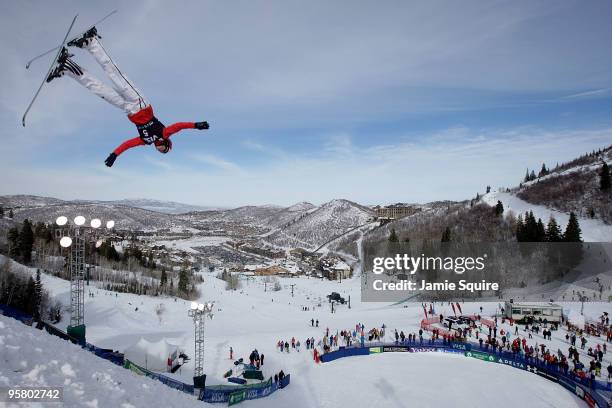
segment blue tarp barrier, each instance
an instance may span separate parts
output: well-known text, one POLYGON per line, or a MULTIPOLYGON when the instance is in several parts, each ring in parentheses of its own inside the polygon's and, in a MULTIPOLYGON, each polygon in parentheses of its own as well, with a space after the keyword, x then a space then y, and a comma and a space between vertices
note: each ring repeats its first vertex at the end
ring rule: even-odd
POLYGON ((32 325, 33 317, 13 307, 4 304, 0 304, 0 314, 14 319, 19 320, 27 325, 32 325))

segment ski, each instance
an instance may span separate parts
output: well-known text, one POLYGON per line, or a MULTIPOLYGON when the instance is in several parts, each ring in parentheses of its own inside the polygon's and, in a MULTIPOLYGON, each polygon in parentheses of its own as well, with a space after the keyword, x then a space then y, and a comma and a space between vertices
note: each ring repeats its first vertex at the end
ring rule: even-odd
MULTIPOLYGON (((97 21, 84 31, 79 34, 73 38, 71 40, 79 38, 92 28, 98 25, 117 12, 117 10, 113 10, 105 16, 99 20, 97 21)), ((34 57, 26 63, 26 69, 30 69, 29 68, 32 63, 38 59, 43 57, 57 50, 60 47, 55 47, 51 49, 50 49, 43 53, 34 57)))
POLYGON ((25 128, 26 124, 26 117, 32 106, 37 98, 47 79, 55 65, 57 60, 60 55, 61 51, 65 44, 78 16, 78 14, 74 16, 74 17, 60 45, 57 49, 57 53, 50 66, 47 72, 34 96, 28 106, 22 118, 22 124, 25 128))

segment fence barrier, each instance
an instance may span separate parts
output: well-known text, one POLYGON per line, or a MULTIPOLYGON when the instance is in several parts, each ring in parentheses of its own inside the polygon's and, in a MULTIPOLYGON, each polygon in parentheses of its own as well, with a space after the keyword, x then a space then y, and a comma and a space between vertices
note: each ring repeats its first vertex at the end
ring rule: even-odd
POLYGON ((371 343, 364 347, 357 345, 341 347, 337 350, 320 355, 320 361, 325 363, 341 358, 360 355, 366 355, 390 352, 437 352, 462 354, 467 357, 474 358, 484 361, 507 365, 533 373, 554 382, 558 383, 581 398, 590 406, 612 408, 611 401, 612 383, 597 380, 593 381, 579 376, 569 370, 561 370, 557 366, 538 359, 525 357, 519 354, 505 351, 493 351, 486 345, 481 345, 467 342, 455 342, 423 339, 423 341, 417 340, 410 342, 406 341, 394 343, 371 343))

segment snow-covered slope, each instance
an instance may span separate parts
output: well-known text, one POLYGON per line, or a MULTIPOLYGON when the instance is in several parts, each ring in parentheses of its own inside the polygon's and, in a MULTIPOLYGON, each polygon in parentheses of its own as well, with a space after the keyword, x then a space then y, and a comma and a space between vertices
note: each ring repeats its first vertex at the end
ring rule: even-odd
MULTIPOLYGON (((565 213, 539 205, 535 205, 522 200, 511 193, 494 191, 486 194, 482 197, 482 201, 492 206, 496 205, 498 200, 503 203, 505 212, 511 211, 516 215, 522 214, 528 211, 533 211, 535 218, 541 218, 545 225, 552 215, 562 227, 564 229, 569 219, 569 214, 565 213)), ((612 225, 607 225, 597 219, 579 218, 579 222, 582 232, 582 237, 584 241, 597 242, 612 242, 612 225)))
POLYGON ((266 237, 267 241, 277 246, 302 247, 313 249, 325 243, 331 239, 344 233, 355 227, 366 224, 373 216, 369 209, 347 200, 338 199, 329 202, 322 205, 315 210, 304 213, 302 216, 287 224, 281 229, 266 237))
POLYGON ((146 407, 202 407, 203 403, 184 393, 170 388, 154 380, 133 373, 98 357, 69 342, 22 324, 21 322, 0 315, 0 387, 63 387, 64 405, 46 403, 39 406, 92 407, 114 407, 123 408, 146 407))
POLYGON ((288 207, 283 209, 273 214, 264 221, 269 226, 273 228, 282 228, 286 225, 298 219, 303 216, 309 212, 314 211, 317 207, 311 203, 305 202, 301 202, 288 207))
POLYGON ((608 191, 601 191, 600 186, 600 174, 602 170, 602 162, 607 162, 608 166, 612 165, 612 146, 603 150, 582 156, 570 162, 553 169, 549 174, 524 183, 518 188, 513 191, 518 197, 530 203, 544 206, 566 213, 573 212, 579 215, 590 216, 603 220, 606 224, 612 224, 612 194, 608 191))
MULTIPOLYGON (((420 302, 394 306, 383 303, 361 303, 359 279, 331 282, 305 278, 280 278, 281 291, 266 291, 263 278, 244 283, 239 291, 224 291, 225 283, 205 272, 199 301, 215 301, 214 318, 206 320, 205 364, 208 384, 228 384, 222 375, 233 366, 228 349, 233 348, 235 357, 246 357, 254 347, 265 355, 264 376, 272 375, 282 369, 293 377, 289 387, 264 399, 246 402, 244 406, 265 408, 287 407, 298 408, 352 406, 402 407, 410 405, 426 407, 477 407, 494 405, 498 407, 582 407, 584 403, 558 385, 530 373, 510 367, 444 354, 395 353, 349 358, 318 365, 313 362, 311 353, 305 350, 304 339, 311 336, 319 340, 328 327, 332 333, 353 327, 360 321, 368 328, 385 325, 389 328, 386 340, 391 340, 394 328, 409 333, 417 333, 423 310, 420 302), (334 290, 346 298, 351 295, 351 309, 340 305, 332 315, 324 297, 334 290), (290 341, 293 336, 302 342, 302 351, 279 352, 275 345, 280 339, 290 341), (319 319, 320 327, 311 327, 310 318, 319 319), (295 284, 293 297, 288 284, 295 284)), ((98 407, 116 407, 127 401, 137 407, 178 406, 166 402, 165 388, 91 356, 63 357, 75 347, 67 343, 51 345, 37 335, 51 336, 38 332, 27 338, 22 335, 21 330, 33 330, 17 324, 0 328, 0 383, 18 384, 39 363, 42 367, 32 374, 34 381, 53 384, 56 379, 65 380, 60 371, 66 362, 76 374, 64 388, 75 382, 83 382, 84 394, 70 406, 82 406, 98 397, 98 407), (110 370, 117 391, 108 404, 100 397, 113 392, 103 369, 110 370), (132 395, 143 400, 122 401, 129 388, 142 395, 132 395), (18 373, 11 369, 25 360, 28 368, 18 373), (13 352, 5 344, 20 348, 13 352)), ((193 322, 187 315, 189 302, 178 299, 106 292, 91 285, 85 289, 94 296, 85 296, 85 319, 89 341, 96 345, 122 351, 142 338, 152 342, 163 340, 179 345, 191 356, 193 351, 193 322)), ((53 296, 68 304, 70 290, 69 282, 44 274, 43 283, 53 296)), ((484 315, 495 312, 498 302, 467 303, 461 304, 465 313, 477 313, 482 305, 484 315)), ((593 318, 610 309, 608 303, 590 303, 585 305, 585 315, 593 318)), ((190 382, 194 366, 192 360, 173 376, 185 382, 190 382)), ((552 350, 567 348, 562 330, 553 333, 552 350)), ((437 305, 438 313, 451 314, 449 305, 437 305)), ((528 343, 545 342, 537 333, 528 343)), ((65 313, 59 327, 64 328, 70 321, 65 313)), ((178 393, 177 400, 184 406, 192 406, 178 393)), ((587 361, 584 349, 580 357, 587 361)), ((569 307, 580 308, 580 303, 576 303, 569 307)))

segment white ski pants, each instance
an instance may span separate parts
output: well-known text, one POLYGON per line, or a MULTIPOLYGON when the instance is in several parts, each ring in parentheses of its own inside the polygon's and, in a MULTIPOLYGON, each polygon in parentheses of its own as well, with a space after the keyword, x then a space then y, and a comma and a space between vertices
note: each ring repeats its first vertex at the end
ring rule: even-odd
POLYGON ((68 69, 66 73, 86 88, 98 96, 115 106, 123 110, 129 115, 137 112, 149 105, 142 94, 126 76, 120 70, 107 53, 97 38, 93 37, 85 48, 96 60, 113 83, 113 88, 108 86, 81 67, 82 74, 78 75, 68 69))

